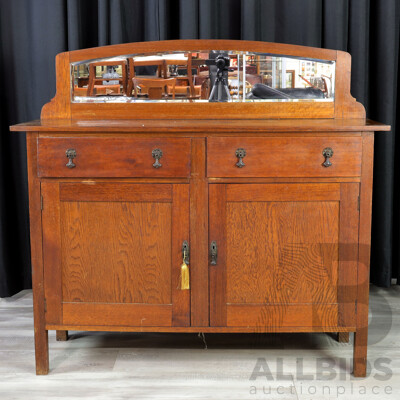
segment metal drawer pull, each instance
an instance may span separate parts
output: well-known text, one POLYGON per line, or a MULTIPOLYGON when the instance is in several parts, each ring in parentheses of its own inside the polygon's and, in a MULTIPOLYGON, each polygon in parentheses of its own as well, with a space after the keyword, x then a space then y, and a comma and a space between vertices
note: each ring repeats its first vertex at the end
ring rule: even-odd
POLYGON ((162 165, 159 161, 161 158, 163 154, 162 150, 157 148, 152 151, 152 156, 155 160, 154 164, 153 162, 153 167, 157 169, 158 168, 162 167, 162 165))
POLYGON ((243 161, 243 159, 246 155, 246 150, 243 148, 238 148, 235 153, 236 157, 240 158, 236 164, 237 167, 240 168, 244 167, 245 165, 243 161))
POLYGON ((333 155, 333 151, 332 148, 328 147, 323 150, 322 154, 325 158, 325 160, 322 165, 326 167, 330 167, 332 164, 330 160, 330 159, 333 155))
POLYGON ((70 149, 66 150, 66 157, 68 158, 68 162, 65 167, 72 168, 76 167, 76 165, 73 161, 74 158, 76 158, 76 150, 74 149, 70 149))
POLYGON ((210 264, 212 265, 216 265, 217 263, 217 245, 216 241, 212 241, 210 245, 210 257, 211 259, 210 264))

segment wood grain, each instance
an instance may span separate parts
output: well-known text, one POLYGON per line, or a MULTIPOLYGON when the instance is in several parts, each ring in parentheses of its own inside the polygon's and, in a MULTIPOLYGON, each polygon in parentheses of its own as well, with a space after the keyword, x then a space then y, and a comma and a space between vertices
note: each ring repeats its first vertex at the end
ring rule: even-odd
POLYGON ((190 139, 181 138, 159 139, 129 139, 78 137, 47 137, 38 139, 38 175, 42 177, 166 177, 188 177, 190 172, 190 139), (67 149, 76 149, 76 157, 73 161, 77 167, 71 168, 66 167, 67 158, 65 153, 67 149), (155 160, 152 155, 152 151, 157 148, 162 150, 162 156, 160 162, 162 166, 158 168, 152 167, 155 160))
MULTIPOLYGON (((333 326, 319 326, 315 325, 311 326, 284 326, 280 327, 274 326, 240 326, 210 327, 211 326, 201 327, 200 331, 204 333, 274 333, 325 332, 354 332, 357 327, 338 327, 337 324, 333 326)), ((182 333, 199 333, 199 327, 195 327, 191 326, 187 327, 165 326, 142 326, 120 325, 109 325, 106 330, 112 332, 159 332, 182 333)), ((67 329, 77 331, 105 331, 104 325, 73 325, 69 324, 57 325, 46 324, 46 329, 50 330, 67 329)))
POLYGON ((374 143, 374 138, 373 134, 364 133, 363 138, 362 179, 360 187, 360 208, 359 237, 358 241, 359 245, 358 271, 357 282, 357 310, 356 323, 357 329, 354 338, 353 375, 359 377, 365 377, 367 364, 368 328, 369 281, 370 267, 371 229, 372 195, 373 173, 374 143))
POLYGON ((27 164, 28 168, 29 200, 30 234, 32 277, 32 282, 34 294, 33 299, 35 351, 36 369, 36 375, 46 375, 49 369, 48 331, 45 326, 46 322, 44 275, 42 234, 41 197, 41 191, 40 182, 37 177, 37 133, 31 133, 27 135, 26 145, 27 143, 27 164))
POLYGON ((192 151, 190 187, 190 239, 191 263, 190 267, 191 275, 191 325, 201 327, 209 326, 209 292, 208 288, 209 282, 208 258, 208 182, 205 177, 206 153, 205 139, 195 138, 192 141, 192 151))
POLYGON ((259 183, 255 184, 231 184, 227 185, 227 202, 238 202, 251 201, 251 202, 280 201, 340 201, 340 184, 336 183, 323 184, 317 183, 292 183, 288 184, 284 183, 274 183, 262 184, 259 183))
MULTIPOLYGON (((190 298, 191 294, 190 290, 181 290, 180 284, 181 266, 183 259, 182 249, 183 241, 187 241, 189 245, 189 257, 190 259, 191 241, 189 227, 189 185, 181 184, 173 184, 172 209, 172 221, 171 232, 172 236, 171 251, 171 283, 172 305, 172 326, 190 326, 190 313, 191 307, 190 298)), ((189 269, 190 283, 193 283, 192 268, 193 264, 189 258, 189 269)))
POLYGON ((222 138, 207 138, 207 176, 214 177, 306 177, 351 176, 359 176, 361 172, 361 158, 362 142, 361 138, 334 138, 330 137, 320 138, 250 138, 246 137, 236 138, 222 138), (328 147, 333 148, 333 155, 330 160, 332 164, 329 168, 322 165, 325 160, 322 154, 323 149, 328 147), (235 153, 238 148, 243 148, 247 151, 244 160, 245 166, 239 169, 236 165, 238 159, 235 153))
POLYGON ((227 297, 226 299, 227 271, 227 245, 226 240, 227 228, 226 205, 227 200, 226 195, 226 185, 222 184, 211 184, 209 188, 209 247, 212 241, 215 241, 217 245, 217 260, 216 265, 209 264, 210 316, 210 326, 226 326, 227 320, 226 309, 227 297))
POLYGON ((351 136, 355 135, 360 136, 362 131, 389 131, 392 127, 364 118, 322 119, 310 119, 306 118, 301 120, 293 119, 265 119, 261 120, 249 119, 243 114, 241 120, 223 119, 217 120, 213 119, 193 120, 188 119, 162 120, 158 119, 110 120, 105 119, 91 120, 80 120, 56 119, 45 121, 36 120, 11 126, 9 130, 17 132, 25 132, 29 131, 42 132, 41 136, 62 133, 71 133, 84 135, 89 134, 97 135, 99 132, 119 134, 120 133, 147 136, 158 135, 162 133, 172 136, 188 133, 192 136, 199 135, 203 137, 217 135, 242 135, 243 131, 250 134, 275 135, 279 133, 301 133, 301 136, 314 135, 326 136, 331 133, 351 136))
POLYGON ((61 248, 62 242, 60 220, 61 222, 60 205, 60 184, 55 181, 46 181, 41 183, 42 202, 43 206, 42 215, 43 247, 43 255, 44 271, 45 277, 44 281, 46 300, 46 322, 56 324, 62 322, 62 285, 61 281, 62 265, 61 266, 62 252, 61 248))
POLYGON ((229 304, 227 307, 227 326, 250 326, 257 327, 262 330, 266 330, 265 327, 280 328, 302 326, 328 326, 336 326, 338 322, 338 304, 293 304, 289 303, 284 305, 274 304, 259 304, 253 305, 229 304))
POLYGON ((339 323, 343 326, 355 326, 355 304, 357 296, 357 282, 358 260, 358 233, 359 221, 358 206, 359 184, 353 183, 341 183, 340 215, 339 258, 338 297, 340 301, 339 308, 339 323))
MULTIPOLYGON (((228 203, 226 212, 227 272, 227 303, 282 303, 286 304, 307 303, 337 303, 338 244, 339 234, 339 202, 325 202, 301 201, 296 202, 249 202, 228 203), (313 224, 308 224, 304 219, 304 215, 313 224)), ((252 191, 249 187, 249 198, 252 191)))
POLYGON ((312 118, 355 117, 365 118, 365 111, 362 105, 356 102, 350 93, 350 77, 351 59, 349 54, 340 51, 274 43, 247 41, 223 40, 179 40, 124 44, 74 51, 58 55, 56 64, 57 70, 57 96, 42 109, 41 120, 48 120, 60 118, 85 119, 97 119, 105 117, 109 119, 133 119, 138 117, 152 119, 156 114, 158 118, 169 119, 180 118, 183 114, 187 119, 222 118, 241 119, 243 114, 253 118, 312 118), (193 51, 192 49, 209 51, 211 49, 249 51, 307 58, 323 59, 337 62, 335 74, 335 102, 269 102, 225 103, 177 103, 173 104, 157 103, 146 104, 140 103, 111 104, 71 103, 70 98, 71 82, 69 62, 77 62, 109 57, 137 54, 152 54, 165 51, 193 51))
POLYGON ((172 184, 143 184, 141 185, 121 182, 117 183, 114 181, 109 182, 85 181, 87 182, 67 183, 67 182, 60 184, 60 200, 72 202, 107 202, 156 202, 160 203, 165 202, 170 203, 172 199, 172 184))
POLYGON ((97 325, 105 327, 116 325, 137 326, 172 326, 172 305, 166 305, 132 304, 108 304, 104 303, 100 304, 86 303, 63 303, 63 324, 70 325, 79 325, 83 321, 90 325, 97 325))
POLYGON ((171 204, 166 203, 100 202, 61 202, 62 266, 63 302, 126 303, 171 304, 171 204))

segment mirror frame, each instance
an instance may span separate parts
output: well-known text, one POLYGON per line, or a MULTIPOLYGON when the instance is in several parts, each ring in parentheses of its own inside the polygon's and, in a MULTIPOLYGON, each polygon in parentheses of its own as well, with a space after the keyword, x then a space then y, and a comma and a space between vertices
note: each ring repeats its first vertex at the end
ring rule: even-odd
POLYGON ((256 119, 325 118, 365 118, 365 108, 350 95, 350 82, 351 58, 349 54, 341 51, 275 43, 235 40, 210 40, 179 40, 133 43, 107 46, 61 53, 56 56, 56 66, 57 92, 55 97, 42 108, 41 120, 64 119, 70 120, 139 119, 256 119), (100 59, 120 56, 124 54, 151 54, 161 52, 186 52, 195 49, 201 51, 206 51, 214 49, 244 51, 273 54, 279 56, 300 57, 332 61, 336 61, 335 82, 335 98, 333 102, 237 102, 215 103, 202 102, 132 103, 76 103, 71 101, 71 63, 94 59, 100 59))

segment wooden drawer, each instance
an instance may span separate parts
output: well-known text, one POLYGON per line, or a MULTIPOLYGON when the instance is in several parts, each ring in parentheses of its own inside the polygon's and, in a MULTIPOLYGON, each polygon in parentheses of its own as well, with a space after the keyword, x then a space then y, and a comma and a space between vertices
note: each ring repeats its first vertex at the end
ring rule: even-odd
POLYGON ((188 177, 190 173, 190 139, 182 138, 125 138, 73 137, 38 137, 38 176, 43 177, 188 177), (65 153, 72 148, 77 154, 71 161, 75 166, 71 168, 67 166, 69 161, 65 153), (159 161, 160 167, 155 167, 156 160, 152 153, 155 149, 159 149, 163 152, 159 161))
POLYGON ((349 177, 360 176, 361 170, 361 164, 362 142, 361 137, 290 137, 268 138, 238 138, 225 137, 221 138, 207 138, 207 176, 212 177, 336 177, 349 177), (331 148, 334 152, 330 159, 331 165, 327 167, 323 165, 325 158, 322 151, 327 148, 331 148), (245 149, 245 155, 242 160, 245 166, 238 167, 239 158, 235 155, 238 149, 245 149))

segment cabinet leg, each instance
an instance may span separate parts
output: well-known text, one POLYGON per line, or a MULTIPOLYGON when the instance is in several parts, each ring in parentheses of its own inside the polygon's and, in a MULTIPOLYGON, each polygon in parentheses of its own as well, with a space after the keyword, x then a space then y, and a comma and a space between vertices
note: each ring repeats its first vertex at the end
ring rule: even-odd
POLYGON ((48 339, 48 331, 44 329, 37 329, 35 326, 35 348, 36 370, 36 375, 47 375, 49 371, 49 362, 48 339))
POLYGON ((368 330, 367 326, 364 328, 357 329, 357 330, 354 334, 354 342, 353 365, 353 375, 356 377, 366 377, 367 357, 368 330))
POLYGON ((348 343, 349 341, 349 332, 338 332, 337 335, 337 341, 341 343, 348 343))
POLYGON ((59 341, 67 341, 68 339, 68 331, 66 330, 57 330, 56 333, 56 340, 59 341))

